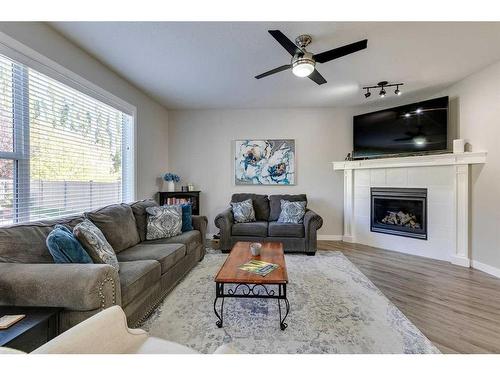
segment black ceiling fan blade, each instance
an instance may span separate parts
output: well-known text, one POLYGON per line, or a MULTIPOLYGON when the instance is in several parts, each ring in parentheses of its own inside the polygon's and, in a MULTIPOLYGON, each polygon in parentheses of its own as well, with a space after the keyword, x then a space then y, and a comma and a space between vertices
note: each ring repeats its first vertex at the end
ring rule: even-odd
POLYGON ((293 56, 298 52, 303 52, 298 46, 289 39, 279 30, 268 30, 268 31, 278 42, 279 43, 293 56))
POLYGON ((273 74, 290 69, 291 68, 291 64, 287 64, 289 65, 284 65, 273 69, 263 73, 256 76, 255 77, 256 79, 260 79, 273 74))
POLYGON ((314 55, 313 57, 316 62, 323 63, 339 58, 344 56, 367 48, 367 44, 368 40, 366 39, 357 42, 340 47, 314 55))
POLYGON ((308 77, 319 85, 326 83, 328 83, 327 82, 323 76, 315 69, 308 77))

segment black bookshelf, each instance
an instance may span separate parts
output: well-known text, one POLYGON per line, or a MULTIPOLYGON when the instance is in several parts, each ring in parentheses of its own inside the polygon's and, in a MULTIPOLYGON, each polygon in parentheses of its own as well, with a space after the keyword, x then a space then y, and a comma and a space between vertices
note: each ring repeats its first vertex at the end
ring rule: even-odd
POLYGON ((178 199, 185 199, 192 204, 192 215, 199 215, 200 209, 200 191, 190 191, 186 192, 176 191, 174 192, 159 192, 158 197, 159 195, 159 204, 162 205, 169 204, 168 201, 169 198, 178 199))

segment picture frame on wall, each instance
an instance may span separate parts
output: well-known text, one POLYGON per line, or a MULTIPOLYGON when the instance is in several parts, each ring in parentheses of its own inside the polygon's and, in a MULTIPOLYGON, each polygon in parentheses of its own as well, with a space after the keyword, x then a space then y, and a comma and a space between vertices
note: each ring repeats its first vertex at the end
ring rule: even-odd
POLYGON ((245 140, 234 140, 234 179, 235 185, 296 185, 296 151, 294 139, 245 139, 245 140))

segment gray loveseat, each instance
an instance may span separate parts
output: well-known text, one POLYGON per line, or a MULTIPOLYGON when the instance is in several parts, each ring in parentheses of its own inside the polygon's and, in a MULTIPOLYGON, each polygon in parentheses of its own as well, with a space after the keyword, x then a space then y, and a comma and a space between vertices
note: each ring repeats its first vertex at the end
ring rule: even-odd
POLYGON ((15 225, 0 228, 0 305, 35 306, 51 306, 64 308, 59 320, 59 331, 64 331, 111 305, 120 305, 125 312, 129 325, 134 326, 147 317, 167 293, 204 257, 205 251, 204 240, 206 235, 207 219, 203 216, 193 216, 193 230, 171 238, 150 241, 146 241, 146 208, 157 204, 152 200, 146 200, 129 204, 120 204, 108 206, 85 214, 103 233, 116 252, 120 268, 119 272, 108 264, 55 264, 46 246, 46 237, 56 224, 65 224, 72 228, 84 219, 84 215, 15 225))
POLYGON ((322 225, 323 221, 321 217, 312 210, 307 209, 302 224, 277 223, 281 210, 281 199, 292 201, 307 201, 306 194, 292 195, 266 195, 242 193, 232 195, 231 202, 240 202, 248 199, 252 199, 256 218, 256 222, 242 223, 234 223, 232 211, 230 207, 215 217, 215 224, 220 230, 220 249, 228 252, 237 241, 264 241, 279 242, 283 243, 285 252, 304 252, 310 255, 314 255, 317 248, 317 231, 322 225))

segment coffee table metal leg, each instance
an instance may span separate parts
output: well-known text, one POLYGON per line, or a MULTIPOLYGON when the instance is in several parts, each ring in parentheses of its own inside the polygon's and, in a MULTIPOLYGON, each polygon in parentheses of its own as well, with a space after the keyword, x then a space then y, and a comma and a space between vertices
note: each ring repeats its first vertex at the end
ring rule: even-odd
POLYGON ((277 286, 279 287, 278 307, 279 307, 280 328, 281 330, 285 330, 288 326, 286 322, 285 324, 285 319, 287 318, 290 308, 289 302, 286 296, 286 284, 285 284, 277 286), (283 318, 282 319, 281 306, 281 300, 283 299, 285 303, 285 314, 283 318))
POLYGON ((223 311, 224 303, 223 288, 223 284, 221 283, 216 283, 216 297, 214 301, 214 310, 216 317, 217 315, 218 320, 216 323, 217 327, 221 328, 223 325, 223 311), (222 298, 221 308, 220 311, 220 316, 217 310, 216 305, 219 298, 219 297, 222 298))

